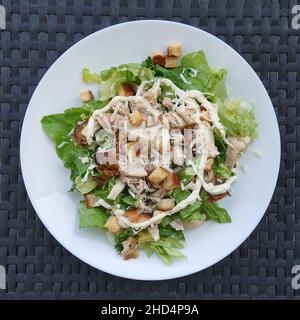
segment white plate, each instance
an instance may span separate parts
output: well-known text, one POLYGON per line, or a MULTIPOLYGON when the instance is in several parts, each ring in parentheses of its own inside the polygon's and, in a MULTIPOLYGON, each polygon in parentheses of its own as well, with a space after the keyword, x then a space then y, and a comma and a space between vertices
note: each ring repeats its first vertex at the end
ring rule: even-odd
POLYGON ((75 256, 98 269, 116 275, 132 279, 153 280, 168 279, 187 275, 209 267, 229 254, 245 240, 259 223, 269 204, 275 187, 279 169, 280 157, 280 141, 277 121, 272 104, 265 89, 256 74, 242 57, 225 43, 208 33, 187 25, 164 21, 138 21, 113 26, 97 32, 85 38, 66 51, 50 68, 40 82, 32 97, 25 116, 21 139, 21 161, 23 176, 28 194, 35 209, 43 223, 56 239, 75 256), (229 70, 228 83, 232 96, 255 101, 255 113, 257 118, 259 137, 250 147, 241 161, 249 166, 248 173, 241 173, 239 180, 234 184, 232 196, 223 201, 223 206, 227 208, 232 218, 232 224, 207 223, 197 229, 186 232, 186 245, 183 252, 189 259, 175 262, 172 266, 167 266, 155 256, 149 258, 142 254, 139 259, 124 261, 115 251, 112 244, 105 234, 91 229, 87 230, 79 229, 76 206, 81 196, 67 192, 71 185, 69 174, 55 153, 54 145, 42 130, 40 120, 45 115, 62 112, 69 107, 80 105, 79 93, 85 86, 81 79, 81 71, 85 66, 95 71, 124 63, 141 61, 157 49, 164 49, 171 42, 178 42, 182 44, 185 53, 201 49, 205 50, 209 63, 216 68, 225 67, 229 70), (252 154, 254 149, 262 150, 263 156, 259 159, 252 154))

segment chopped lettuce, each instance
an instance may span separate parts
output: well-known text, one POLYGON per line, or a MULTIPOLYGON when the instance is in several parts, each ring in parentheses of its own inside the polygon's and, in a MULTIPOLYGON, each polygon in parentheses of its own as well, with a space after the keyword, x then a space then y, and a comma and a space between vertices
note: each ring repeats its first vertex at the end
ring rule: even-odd
POLYGON ((187 198, 190 194, 190 192, 186 190, 181 190, 181 188, 176 188, 173 190, 172 197, 175 199, 176 203, 177 204, 187 198))
POLYGON ((177 175, 179 178, 185 185, 192 181, 195 175, 195 173, 192 167, 187 167, 180 169, 177 173, 177 175))
POLYGON ((119 206, 119 208, 125 210, 131 207, 136 207, 137 201, 137 200, 130 195, 124 190, 121 192, 115 200, 108 199, 108 196, 113 187, 115 183, 115 178, 113 177, 109 179, 109 181, 103 186, 98 186, 94 189, 90 193, 97 198, 105 200, 108 204, 113 205, 119 206))
POLYGON ((201 208, 201 201, 196 201, 180 211, 180 215, 181 219, 184 223, 188 223, 196 221, 202 221, 206 220, 206 216, 202 213, 201 208))
POLYGON ((142 67, 140 63, 131 63, 127 64, 124 64, 117 67, 113 67, 102 71, 98 74, 90 72, 87 68, 83 69, 82 74, 83 81, 87 83, 95 82, 100 84, 100 88, 99 91, 101 100, 105 100, 114 97, 117 93, 118 88, 122 83, 126 83, 139 85, 142 81, 146 80, 150 80, 154 78, 153 72, 151 69, 142 67))
MULTIPOLYGON (((183 209, 179 211, 179 217, 184 223, 188 223, 199 220, 202 221, 206 219, 205 215, 202 213, 201 208, 201 203, 200 201, 196 201, 183 209)), ((181 188, 177 188, 173 190, 172 196, 175 200, 177 205, 179 203, 188 197, 191 193, 191 192, 184 190, 179 189, 181 188)))
POLYGON ((227 143, 226 145, 218 129, 214 128, 214 135, 215 143, 218 149, 219 153, 214 159, 213 171, 215 175, 219 178, 223 180, 225 180, 229 178, 235 174, 225 165, 225 164, 227 148, 227 143))
POLYGON ((187 90, 196 89, 209 94, 210 99, 220 99, 222 100, 227 97, 225 81, 227 74, 227 70, 223 69, 215 70, 210 67, 204 53, 201 49, 200 51, 189 53, 184 56, 181 61, 181 65, 175 68, 169 69, 157 65, 153 65, 150 56, 142 63, 142 66, 152 69, 156 76, 166 77, 175 83, 180 89, 187 90))
POLYGON ((212 203, 208 202, 207 198, 207 194, 204 190, 202 193, 201 211, 206 214, 208 219, 213 220, 219 223, 229 223, 231 222, 231 218, 225 208, 221 208, 216 202, 212 203))
POLYGON ((80 226, 81 228, 85 228, 96 227, 102 230, 104 229, 104 226, 109 216, 104 209, 99 207, 91 208, 92 209, 87 208, 83 200, 79 203, 78 210, 80 221, 80 226))
POLYGON ((117 252, 119 253, 123 250, 123 246, 122 242, 126 240, 131 236, 133 236, 133 232, 132 229, 128 228, 127 229, 123 229, 115 234, 114 237, 115 242, 114 246, 117 252))
POLYGON ((76 188, 80 193, 84 194, 88 193, 97 187, 97 182, 93 180, 91 176, 88 177, 87 181, 83 181, 79 175, 75 180, 76 184, 76 188))
POLYGON ((65 167, 71 170, 71 179, 74 184, 76 176, 82 176, 86 171, 89 165, 90 164, 83 164, 79 158, 90 157, 91 150, 74 144, 72 140, 72 131, 75 125, 85 117, 89 117, 92 112, 104 106, 107 102, 101 102, 95 100, 84 104, 80 107, 67 109, 64 113, 45 116, 41 119, 42 126, 45 132, 54 142, 56 147, 56 151, 59 157, 64 163, 65 167))
POLYGON ((82 71, 82 78, 84 82, 88 84, 91 83, 99 83, 99 85, 101 81, 101 77, 100 74, 90 72, 90 70, 86 68, 85 67, 82 71))
POLYGON ((176 230, 169 225, 163 226, 159 225, 159 230, 160 238, 172 238, 178 241, 184 241, 185 239, 183 232, 179 230, 176 230))
POLYGON ((138 234, 138 245, 140 249, 144 250, 147 255, 150 256, 155 252, 162 260, 162 261, 169 265, 176 259, 181 258, 186 258, 178 249, 183 248, 184 235, 183 235, 182 231, 177 231, 169 226, 162 228, 160 225, 160 238, 158 241, 154 241, 151 235, 148 230, 144 230, 138 234))
POLYGON ((231 221, 231 219, 226 209, 225 208, 221 208, 216 202, 214 203, 212 203, 202 202, 202 209, 207 215, 208 219, 213 220, 220 223, 230 223, 231 221))
POLYGON ((228 136, 232 136, 243 137, 248 136, 251 140, 257 137, 257 132, 256 130, 257 126, 253 109, 249 106, 245 106, 240 100, 234 100, 224 103, 220 103, 218 111, 221 123, 226 127, 228 136))

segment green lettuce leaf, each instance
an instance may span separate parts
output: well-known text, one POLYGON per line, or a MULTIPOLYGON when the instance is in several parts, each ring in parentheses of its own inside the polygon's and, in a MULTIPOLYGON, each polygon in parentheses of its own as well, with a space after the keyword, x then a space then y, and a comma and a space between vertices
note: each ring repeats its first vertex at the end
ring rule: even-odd
POLYGON ((229 178, 235 174, 225 165, 225 164, 227 148, 227 144, 224 141, 218 129, 214 128, 214 135, 215 143, 218 149, 219 153, 214 159, 213 171, 215 175, 219 178, 223 180, 225 180, 229 178))
POLYGON ((80 226, 81 228, 85 228, 96 227, 102 230, 104 229, 104 226, 109 216, 104 209, 103 209, 99 207, 91 208, 92 209, 87 208, 84 201, 81 201, 78 206, 78 210, 80 222, 80 226))
POLYGON ((82 74, 83 81, 87 83, 95 82, 100 84, 100 88, 99 91, 101 100, 105 100, 114 97, 117 93, 119 86, 123 83, 135 84, 139 85, 142 81, 147 80, 153 79, 154 75, 152 70, 147 68, 142 67, 140 63, 130 63, 128 64, 123 64, 117 67, 113 67, 102 71, 99 74, 95 73, 91 73, 88 68, 83 69, 82 74))
MULTIPOLYGON (((184 209, 180 210, 178 214, 183 223, 188 223, 199 220, 202 221, 206 219, 206 217, 203 213, 201 207, 201 201, 197 201, 193 203, 184 208, 184 209)), ((172 196, 175 200, 177 205, 179 203, 188 197, 188 196, 192 193, 186 190, 181 190, 181 188, 177 188, 173 190, 172 196)))
POLYGON ((248 136, 251 140, 257 137, 257 132, 256 130, 257 126, 253 109, 250 107, 242 105, 244 104, 239 100, 233 100, 226 103, 220 103, 218 111, 221 123, 226 127, 228 136, 232 136, 243 137, 248 136))
POLYGON ((131 236, 133 236, 133 233, 131 229, 129 228, 125 229, 123 229, 115 234, 114 237, 115 242, 114 246, 117 252, 119 253, 123 250, 123 246, 122 242, 126 240, 131 236))
POLYGON ((93 180, 91 176, 89 176, 86 182, 83 182, 80 176, 77 176, 75 180, 76 184, 76 188, 80 193, 85 194, 86 194, 93 190, 97 186, 97 182, 93 180))
POLYGON ((233 176, 234 174, 225 164, 221 162, 216 162, 216 160, 213 166, 213 171, 215 175, 219 178, 223 180, 226 180, 233 176))
POLYGON ((213 220, 219 223, 229 223, 231 222, 231 218, 225 208, 221 208, 216 202, 214 203, 210 203, 207 201, 207 197, 204 195, 203 197, 202 195, 201 209, 207 216, 209 220, 213 220))
POLYGON ((187 258, 178 250, 184 247, 183 243, 184 237, 182 232, 169 229, 172 227, 164 227, 162 232, 160 227, 160 238, 158 241, 154 241, 151 235, 148 230, 144 230, 138 234, 138 245, 140 249, 144 250, 147 255, 150 256, 155 252, 162 260, 162 261, 169 265, 173 263, 175 259, 181 258, 187 258))
POLYGON ((153 65, 149 56, 142 64, 143 66, 151 69, 155 72, 155 76, 159 76, 167 78, 174 82, 180 89, 187 90, 195 89, 209 94, 211 100, 219 99, 223 100, 227 95, 225 81, 227 74, 227 70, 223 69, 217 70, 211 68, 208 63, 204 52, 201 49, 200 51, 189 53, 184 56, 181 61, 181 65, 175 68, 169 69, 157 65, 153 65))
POLYGON ((84 82, 88 84, 91 83, 99 83, 101 82, 101 78, 100 74, 90 72, 90 70, 86 68, 85 67, 82 71, 82 78, 84 82))
POLYGON ((103 107, 107 102, 94 101, 86 103, 79 107, 67 109, 64 113, 44 116, 41 121, 42 126, 48 137, 52 139, 55 144, 57 153, 59 157, 63 162, 65 167, 71 170, 71 180, 74 181, 77 176, 82 176, 86 171, 89 165, 90 164, 84 164, 80 161, 79 157, 90 157, 91 151, 87 148, 75 145, 72 140, 72 130, 77 123, 83 119, 90 116, 92 112, 103 107))
POLYGON ((183 232, 179 230, 176 230, 169 225, 164 226, 160 225, 159 226, 159 230, 160 238, 162 239, 167 238, 171 238, 178 241, 184 241, 185 239, 183 232))
POLYGON ((93 195, 97 198, 100 198, 104 200, 109 204, 114 206, 118 205, 121 209, 125 210, 131 207, 136 207, 137 203, 137 200, 130 195, 128 193, 126 190, 123 190, 118 196, 115 200, 108 199, 108 196, 113 187, 116 182, 114 177, 113 177, 108 180, 110 181, 103 186, 98 186, 89 193, 93 195))
POLYGON ((177 175, 179 178, 185 185, 192 181, 195 175, 195 173, 192 167, 187 167, 180 169, 177 173, 177 175))

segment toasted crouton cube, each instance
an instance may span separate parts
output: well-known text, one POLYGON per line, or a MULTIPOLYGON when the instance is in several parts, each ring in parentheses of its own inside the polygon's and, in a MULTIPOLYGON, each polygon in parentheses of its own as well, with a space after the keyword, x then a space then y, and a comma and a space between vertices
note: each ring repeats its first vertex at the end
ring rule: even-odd
POLYGON ((137 258, 138 256, 138 252, 136 240, 132 237, 129 237, 128 239, 122 242, 123 248, 121 255, 123 256, 124 260, 128 260, 132 258, 137 258))
POLYGON ((121 226, 120 225, 117 217, 115 216, 110 216, 106 222, 104 226, 109 232, 114 233, 119 232, 121 230, 121 226))
POLYGON ((160 183, 168 176, 169 172, 163 168, 159 167, 156 169, 150 174, 149 179, 153 184, 158 184, 160 183))
POLYGON ((124 214, 124 216, 128 218, 130 221, 130 222, 134 223, 138 222, 139 218, 140 218, 140 214, 136 211, 138 210, 127 210, 124 214))
POLYGON ((169 174, 165 180, 163 182, 163 188, 169 191, 170 191, 180 186, 180 181, 176 173, 169 173, 169 174))
POLYGON ((81 102, 87 102, 93 100, 94 100, 94 98, 93 94, 91 90, 87 89, 88 90, 84 90, 80 92, 80 98, 81 102))
POLYGON ((157 64, 161 66, 165 66, 165 55, 160 51, 156 51, 158 52, 153 53, 152 58, 152 62, 153 64, 157 64))
POLYGON ((135 110, 133 113, 129 114, 129 120, 132 125, 136 127, 141 125, 144 120, 143 116, 142 115, 139 111, 135 110))
POLYGON ((182 46, 180 44, 176 43, 172 44, 167 47, 167 52, 168 56, 172 56, 179 57, 182 55, 182 46))
POLYGON ((142 222, 149 220, 151 217, 150 215, 146 213, 142 213, 142 215, 141 213, 138 221, 139 223, 142 222))
POLYGON ((173 56, 167 56, 165 59, 165 63, 164 67, 167 68, 175 68, 177 65, 177 57, 173 56))
POLYGON ((87 145, 87 141, 86 137, 83 132, 88 123, 88 118, 81 123, 77 125, 74 129, 73 134, 73 140, 75 144, 82 145, 87 145))
POLYGON ((88 194, 84 194, 84 200, 87 207, 87 208, 91 209, 89 208, 93 208, 93 206, 96 201, 96 197, 94 195, 88 194))
POLYGON ((122 83, 119 87, 117 91, 117 95, 126 97, 135 95, 135 91, 133 87, 129 84, 125 83, 122 83))
POLYGON ((159 201, 157 206, 159 210, 166 211, 173 209, 175 205, 175 201, 173 199, 169 198, 167 199, 162 199, 159 201))

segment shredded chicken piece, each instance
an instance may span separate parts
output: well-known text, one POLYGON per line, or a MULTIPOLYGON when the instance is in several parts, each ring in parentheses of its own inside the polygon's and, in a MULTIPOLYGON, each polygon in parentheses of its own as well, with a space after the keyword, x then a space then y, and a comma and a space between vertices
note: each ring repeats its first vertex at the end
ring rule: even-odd
POLYGON ((251 141, 252 140, 248 137, 229 137, 228 139, 231 145, 229 146, 228 147, 226 155, 226 159, 225 164, 231 169, 235 166, 239 157, 241 152, 245 150, 247 146, 251 141))
MULTIPOLYGON (((119 127, 125 119, 128 130, 128 150, 127 154, 130 161, 126 163, 122 161, 124 155, 117 153, 118 165, 98 165, 97 169, 100 173, 100 177, 92 177, 101 185, 105 184, 111 176, 119 177, 117 181, 107 198, 114 200, 127 185, 130 194, 137 200, 138 206, 135 210, 138 219, 132 219, 122 210, 110 205, 100 198, 94 205, 100 205, 111 210, 117 218, 121 227, 131 227, 136 232, 146 228, 157 240, 157 224, 165 217, 180 211, 196 201, 201 200, 200 191, 203 187, 210 195, 210 201, 224 197, 237 177, 237 174, 223 182, 216 183, 216 178, 213 173, 212 166, 215 158, 219 153, 214 140, 213 128, 217 128, 228 147, 226 163, 230 168, 234 167, 238 157, 250 141, 249 137, 241 138, 227 138, 223 127, 219 120, 217 105, 209 102, 201 92, 196 90, 182 91, 170 80, 163 78, 157 78, 152 82, 144 82, 137 88, 135 96, 116 96, 103 108, 95 111, 79 130, 86 144, 91 145, 98 136, 99 129, 103 129, 110 134, 117 133, 120 138, 119 127), (190 190, 191 194, 178 204, 170 197, 173 189, 180 186, 180 182, 172 165, 177 165, 179 169, 183 164, 184 152, 189 151, 191 158, 185 165, 191 166, 196 175, 188 185, 182 186, 184 190, 190 190), (158 156, 164 153, 163 161, 156 165, 148 164, 144 156, 144 150, 151 151, 152 155, 158 156), (172 88, 172 98, 166 97, 160 102, 162 84, 172 88), (173 158, 167 158, 164 152, 173 150, 173 158), (193 135, 187 135, 184 129, 193 128, 193 135), (196 164, 193 160, 194 155, 201 161, 196 164), (183 137, 187 144, 182 148, 183 137), (148 215, 154 211, 155 215, 148 215), (160 140, 162 136, 165 140, 160 140)), ((177 230, 183 230, 185 226, 178 220, 173 220, 170 225, 177 230)), ((96 161, 107 150, 96 152, 96 161)), ((132 244, 132 239, 126 245, 132 244)), ((118 140, 118 145, 122 143, 118 140)))
POLYGON ((117 181, 108 195, 108 199, 115 200, 118 196, 123 190, 124 189, 126 184, 120 180, 117 180, 117 181))
POLYGON ((149 225, 148 229, 154 241, 158 241, 160 238, 159 229, 157 224, 154 224, 150 226, 149 225))
POLYGON ((122 252, 121 250, 121 255, 123 256, 124 260, 128 260, 132 258, 137 258, 138 256, 138 252, 136 240, 132 237, 129 237, 128 239, 122 242, 123 248, 122 252))

